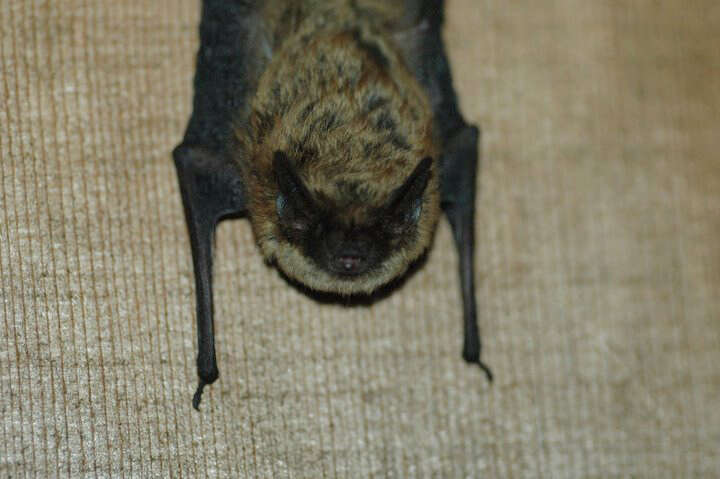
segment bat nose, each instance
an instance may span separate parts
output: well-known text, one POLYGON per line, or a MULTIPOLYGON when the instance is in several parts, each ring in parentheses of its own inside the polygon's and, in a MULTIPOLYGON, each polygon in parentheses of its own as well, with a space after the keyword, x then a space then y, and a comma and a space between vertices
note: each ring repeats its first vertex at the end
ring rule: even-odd
POLYGON ((339 264, 342 270, 351 273, 358 270, 362 263, 362 258, 358 256, 354 255, 343 255, 338 258, 339 264))
POLYGON ((341 276, 349 277, 358 276, 368 271, 371 267, 373 255, 373 245, 365 238, 356 233, 352 234, 343 231, 339 231, 329 235, 325 238, 326 266, 331 272, 341 276))
POLYGON ((364 256, 358 254, 342 253, 335 257, 333 262, 335 271, 340 274, 352 276, 362 274, 365 270, 366 264, 366 260, 364 256))

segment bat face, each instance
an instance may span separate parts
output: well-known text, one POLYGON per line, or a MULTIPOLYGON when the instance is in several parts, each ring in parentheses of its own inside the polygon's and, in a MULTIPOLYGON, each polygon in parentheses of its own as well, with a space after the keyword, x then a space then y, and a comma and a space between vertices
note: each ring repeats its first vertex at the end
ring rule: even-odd
POLYGON ((277 263, 286 274, 315 289, 341 293, 367 292, 403 273, 414 257, 407 257, 407 252, 425 248, 427 236, 419 230, 426 201, 432 201, 433 195, 425 195, 432 172, 432 160, 428 157, 423 159, 401 185, 394 189, 385 201, 376 205, 363 200, 362 183, 346 183, 339 189, 340 198, 310 192, 285 153, 279 151, 274 154, 273 164, 278 188, 275 204, 278 222, 277 263))

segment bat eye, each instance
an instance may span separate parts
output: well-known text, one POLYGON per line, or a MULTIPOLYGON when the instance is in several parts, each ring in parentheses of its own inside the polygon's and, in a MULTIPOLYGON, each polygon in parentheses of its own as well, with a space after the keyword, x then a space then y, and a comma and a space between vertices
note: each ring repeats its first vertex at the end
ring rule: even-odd
POLYGON ((279 194, 276 200, 276 208, 278 215, 282 217, 283 216, 283 212, 286 206, 287 202, 287 200, 283 194, 279 194))
POLYGON ((397 215, 389 218, 385 224, 386 231, 395 236, 404 234, 411 228, 417 225, 422 215, 422 200, 418 199, 407 212, 401 215, 397 215))
POLYGON ((300 212, 290 203, 285 195, 281 193, 277 197, 275 201, 277 213, 282 225, 290 230, 297 232, 303 232, 307 230, 311 222, 310 218, 300 212))
POLYGON ((400 235, 406 232, 410 228, 416 225, 421 219, 424 194, 432 173, 431 169, 432 165, 432 161, 430 157, 426 157, 419 164, 403 184, 394 191, 384 208, 384 216, 388 219, 385 223, 385 227, 388 232, 395 235, 400 235))
POLYGON ((420 200, 416 201, 409 215, 408 216, 408 220, 411 224, 415 224, 419 221, 422 211, 422 202, 423 201, 420 200))

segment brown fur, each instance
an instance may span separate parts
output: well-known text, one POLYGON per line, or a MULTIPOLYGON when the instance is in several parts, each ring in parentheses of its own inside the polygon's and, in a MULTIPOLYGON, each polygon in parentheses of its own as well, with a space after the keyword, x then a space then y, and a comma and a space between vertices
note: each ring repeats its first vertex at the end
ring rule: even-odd
POLYGON ((390 2, 366 2, 362 9, 352 2, 307 0, 303 2, 270 2, 265 18, 274 28, 272 35, 273 55, 259 81, 248 123, 235 127, 240 147, 237 155, 247 190, 249 215, 257 241, 266 259, 275 262, 289 276, 314 289, 345 294, 370 292, 401 274, 430 244, 439 213, 439 167, 434 161, 432 175, 424 194, 422 214, 412 241, 399 251, 394 251, 381 267, 359 277, 341 279, 319 268, 279 234, 276 200, 279 193, 272 167, 273 152, 284 150, 313 196, 342 210, 342 216, 347 223, 362 224, 372 210, 387 201, 392 191, 402 184, 422 158, 429 156, 436 159, 438 153, 432 134, 432 112, 425 93, 405 66, 402 57, 393 45, 386 25, 398 15, 397 7, 385 7, 389 13, 377 9, 390 2))

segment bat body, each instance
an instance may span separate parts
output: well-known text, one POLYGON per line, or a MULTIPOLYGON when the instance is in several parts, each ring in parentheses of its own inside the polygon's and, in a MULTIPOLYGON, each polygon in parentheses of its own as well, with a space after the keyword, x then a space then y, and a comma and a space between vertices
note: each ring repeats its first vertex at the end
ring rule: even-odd
POLYGON ((474 211, 478 129, 465 123, 458 110, 440 34, 443 2, 439 0, 410 0, 386 3, 376 0, 274 0, 204 0, 192 114, 183 141, 173 152, 190 234, 196 280, 199 384, 192 403, 197 410, 204 387, 218 378, 214 344, 212 289, 212 238, 217 222, 228 216, 247 215, 263 256, 289 277, 314 290, 346 295, 367 294, 399 277, 429 247, 440 212, 447 213, 459 253, 465 335, 463 358, 481 366, 491 380, 491 371, 481 362, 473 279, 474 211))

